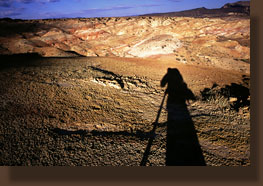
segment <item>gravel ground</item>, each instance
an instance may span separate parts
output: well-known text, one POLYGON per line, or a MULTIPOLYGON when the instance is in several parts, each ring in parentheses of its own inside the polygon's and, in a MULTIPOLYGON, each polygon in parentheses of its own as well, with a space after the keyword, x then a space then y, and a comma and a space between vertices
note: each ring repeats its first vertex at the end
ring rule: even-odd
MULTIPOLYGON (((0 165, 51 166, 57 165, 64 166, 140 166, 149 138, 154 137, 148 157, 147 166, 166 166, 167 110, 164 104, 154 136, 150 133, 162 100, 164 90, 159 87, 160 77, 164 75, 161 69, 158 76, 154 72, 150 75, 141 72, 142 68, 148 70, 147 66, 140 66, 136 72, 130 71, 125 67, 125 72, 116 73, 117 69, 122 67, 120 62, 114 67, 104 59, 94 58, 30 58, 20 57, 4 58, 5 63, 1 62, 0 79, 0 139, 0 165)), ((207 166, 250 166, 250 115, 249 106, 243 106, 237 109, 231 107, 231 100, 223 97, 216 97, 204 100, 199 94, 198 100, 188 103, 188 109, 192 119, 205 161, 207 166)), ((204 86, 211 88, 210 84, 199 86, 200 90, 204 86)), ((196 93, 198 88, 193 87, 196 93)), ((131 65, 130 69, 135 67, 131 65)))

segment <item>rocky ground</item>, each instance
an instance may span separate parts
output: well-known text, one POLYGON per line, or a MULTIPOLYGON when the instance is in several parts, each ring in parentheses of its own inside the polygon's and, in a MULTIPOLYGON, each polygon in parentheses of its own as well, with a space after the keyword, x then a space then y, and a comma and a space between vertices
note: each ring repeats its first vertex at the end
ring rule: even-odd
MULTIPOLYGON (((189 64, 185 64, 178 61, 154 59, 108 57, 46 58, 30 57, 20 56, 1 57, 0 84, 0 128, 0 165, 45 165, 96 166, 113 165, 136 166, 140 165, 152 128, 164 94, 164 89, 160 87, 160 81, 169 67, 179 69, 185 81, 198 98, 188 104, 188 109, 192 118, 207 166, 250 166, 250 109, 249 104, 239 104, 237 101, 240 94, 232 90, 233 84, 238 85, 246 91, 249 86, 250 74, 236 70, 228 70, 221 68, 189 64)), ((166 103, 165 101, 155 134, 146 166, 165 166, 166 139, 167 129, 166 123, 167 119, 166 103)))

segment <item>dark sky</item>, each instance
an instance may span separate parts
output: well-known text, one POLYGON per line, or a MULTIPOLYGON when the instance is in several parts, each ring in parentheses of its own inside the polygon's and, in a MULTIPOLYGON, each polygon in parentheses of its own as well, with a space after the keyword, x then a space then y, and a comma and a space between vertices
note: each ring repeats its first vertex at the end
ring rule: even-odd
POLYGON ((157 13, 178 11, 202 7, 211 8, 219 8, 228 3, 236 2, 238 0, 0 0, 0 18, 7 17, 18 19, 35 19, 58 18, 90 17, 110 17, 125 16, 138 15, 150 13, 157 13))

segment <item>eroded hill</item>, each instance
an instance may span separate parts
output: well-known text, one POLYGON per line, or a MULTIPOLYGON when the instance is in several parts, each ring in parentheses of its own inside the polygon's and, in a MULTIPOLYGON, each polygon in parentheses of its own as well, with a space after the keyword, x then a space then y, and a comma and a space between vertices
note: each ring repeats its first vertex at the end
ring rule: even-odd
POLYGON ((200 18, 178 17, 125 17, 121 18, 109 18, 42 20, 20 21, 0 20, 0 54, 36 53, 46 57, 86 56, 111 57, 133 57, 152 58, 166 60, 171 60, 182 63, 215 66, 227 69, 233 69, 244 72, 249 72, 250 52, 250 20, 236 17, 218 18, 200 18))

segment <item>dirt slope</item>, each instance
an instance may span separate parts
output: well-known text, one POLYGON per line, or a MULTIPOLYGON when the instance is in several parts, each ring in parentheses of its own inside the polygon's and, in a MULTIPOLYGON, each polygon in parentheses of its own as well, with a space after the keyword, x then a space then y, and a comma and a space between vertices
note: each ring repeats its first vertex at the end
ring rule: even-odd
MULTIPOLYGON (((214 82, 222 86, 232 83, 243 83, 241 74, 237 72, 183 64, 174 62, 153 60, 142 60, 122 58, 54 58, 33 59, 25 58, 21 61, 22 57, 5 58, 10 63, 1 63, 0 80, 1 92, 0 90, 1 138, 0 165, 68 165, 72 166, 119 165, 131 166, 140 164, 150 137, 154 121, 162 99, 164 89, 160 87, 160 81, 167 71, 167 68, 178 68, 190 89, 198 96, 198 100, 190 103, 187 107, 193 121, 206 164, 210 166, 245 166, 250 165, 250 118, 248 106, 240 106, 237 111, 231 107, 233 100, 222 96, 203 99, 201 92, 206 87, 210 89, 214 82)), ((146 166, 164 166, 166 157, 167 119, 166 101, 165 101, 148 158, 146 166)))

